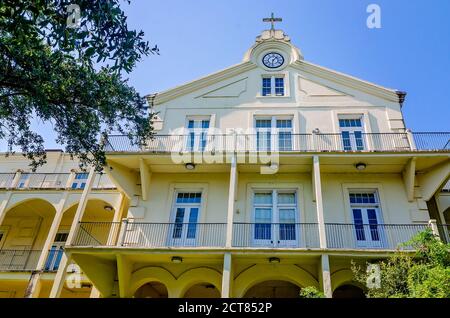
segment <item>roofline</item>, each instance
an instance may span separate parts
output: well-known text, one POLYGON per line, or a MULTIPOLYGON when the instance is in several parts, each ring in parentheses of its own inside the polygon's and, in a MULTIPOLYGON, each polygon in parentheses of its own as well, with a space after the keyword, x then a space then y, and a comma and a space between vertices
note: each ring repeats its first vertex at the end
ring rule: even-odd
MULTIPOLYGON (((363 80, 359 78, 308 62, 303 60, 298 60, 289 65, 289 66, 302 71, 366 93, 393 102, 399 103, 401 107, 405 99, 406 92, 384 87, 368 81, 363 80)), ((151 105, 158 105, 208 86, 250 70, 257 68, 257 65, 250 61, 246 61, 232 66, 178 86, 158 93, 148 94, 144 96, 151 105)))
POLYGON ((212 73, 200 78, 175 87, 161 92, 156 94, 149 94, 145 95, 148 101, 153 97, 153 105, 158 105, 183 95, 185 95, 200 89, 237 75, 257 67, 255 64, 250 61, 237 64, 217 72, 212 73))

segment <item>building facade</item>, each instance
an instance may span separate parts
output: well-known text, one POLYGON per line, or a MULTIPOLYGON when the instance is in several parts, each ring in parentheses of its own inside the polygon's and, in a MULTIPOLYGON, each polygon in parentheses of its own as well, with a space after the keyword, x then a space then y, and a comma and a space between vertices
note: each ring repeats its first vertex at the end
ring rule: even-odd
POLYGON ((157 116, 154 122, 156 135, 144 145, 132 145, 126 136, 109 136, 107 142, 107 165, 102 173, 77 170, 78 164, 60 151, 48 151, 49 162, 36 173, 28 172, 28 162, 17 155, 0 160, 0 297, 296 297, 302 287, 313 286, 323 291, 327 297, 361 297, 366 289, 353 281, 351 262, 362 263, 387 257, 403 242, 428 226, 444 240, 449 240, 450 200, 448 181, 450 174, 450 133, 416 133, 407 129, 401 111, 405 93, 377 85, 307 62, 283 31, 272 29, 262 32, 239 64, 169 90, 148 96, 148 102, 157 116))

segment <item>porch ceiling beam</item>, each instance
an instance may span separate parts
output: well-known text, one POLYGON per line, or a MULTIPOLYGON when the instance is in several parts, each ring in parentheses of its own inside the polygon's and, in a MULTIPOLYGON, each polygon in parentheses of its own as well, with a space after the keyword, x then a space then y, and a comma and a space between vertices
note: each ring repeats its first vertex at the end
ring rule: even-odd
POLYGON ((147 201, 149 196, 150 185, 151 177, 152 174, 149 168, 149 167, 143 158, 140 158, 140 171, 141 187, 142 199, 143 201, 147 201))
POLYGON ((429 169, 424 173, 418 176, 419 183, 421 187, 422 196, 425 201, 430 200, 433 195, 439 190, 450 176, 450 159, 448 159, 444 162, 436 165, 429 169))
POLYGON ((405 167, 405 168, 402 173, 403 180, 407 196, 408 201, 411 202, 414 200, 414 193, 415 179, 416 161, 416 157, 412 157, 408 162, 405 167))
POLYGON ((117 163, 114 163, 108 160, 107 163, 107 167, 104 168, 107 174, 118 188, 121 191, 129 198, 127 199, 133 199, 135 195, 139 193, 137 186, 138 177, 136 172, 135 172, 129 168, 117 163))

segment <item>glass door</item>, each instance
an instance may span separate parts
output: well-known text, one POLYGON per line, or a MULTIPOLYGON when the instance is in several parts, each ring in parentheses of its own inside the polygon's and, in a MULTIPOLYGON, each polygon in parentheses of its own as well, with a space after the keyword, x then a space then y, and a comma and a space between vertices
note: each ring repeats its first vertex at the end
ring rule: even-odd
POLYGON ((174 209, 174 221, 171 225, 169 231, 171 245, 176 246, 195 246, 198 235, 198 223, 201 201, 201 193, 177 193, 174 209))
POLYGON ((348 151, 361 151, 365 149, 365 146, 363 136, 363 131, 362 122, 361 118, 345 118, 343 119, 339 119, 339 124, 341 132, 343 150, 348 151))
POLYGON ((352 213, 354 224, 354 233, 357 247, 362 248, 379 248, 383 247, 385 242, 383 242, 384 234, 379 207, 378 205, 376 193, 350 193, 350 200, 352 208, 352 213))
POLYGON ((44 267, 46 271, 54 271, 58 270, 59 265, 64 252, 64 246, 66 242, 68 236, 68 232, 58 232, 55 237, 55 240, 51 247, 44 267))
POLYGON ((297 213, 296 192, 283 192, 274 190, 269 192, 258 192, 254 193, 253 203, 254 207, 253 245, 257 246, 278 247, 289 247, 298 246, 299 230, 297 226, 297 213))
POLYGON ((204 151, 206 147, 207 143, 207 134, 209 127, 210 123, 209 119, 189 119, 187 125, 188 134, 187 136, 186 147, 188 151, 204 151))

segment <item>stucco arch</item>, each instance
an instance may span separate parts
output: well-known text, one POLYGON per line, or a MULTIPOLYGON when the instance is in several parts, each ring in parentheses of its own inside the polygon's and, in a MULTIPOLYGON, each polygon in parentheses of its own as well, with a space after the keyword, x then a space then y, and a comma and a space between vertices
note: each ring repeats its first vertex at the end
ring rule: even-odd
MULTIPOLYGON (((117 198, 113 199, 109 196, 103 196, 101 194, 97 195, 89 195, 87 203, 88 204, 95 201, 100 201, 104 203, 113 207, 117 204, 116 203, 117 198)), ((78 195, 69 195, 66 202, 64 209, 64 213, 72 209, 78 205, 80 200, 81 194, 80 195, 76 194, 78 195)))
POLYGON ((331 275, 331 285, 333 293, 338 287, 339 287, 343 285, 353 285, 360 288, 365 289, 360 283, 354 281, 354 277, 353 272, 349 269, 342 269, 335 272, 331 275))
POLYGON ((238 277, 234 280, 233 295, 235 297, 243 297, 248 290, 248 289, 257 284, 269 280, 282 280, 290 282, 300 287, 312 286, 318 288, 319 284, 316 278, 313 277, 310 273, 298 266, 294 265, 280 265, 276 266, 259 264, 247 269, 239 274, 238 277))
POLYGON ((6 214, 15 208, 19 207, 20 205, 25 204, 31 201, 37 201, 45 203, 53 207, 53 212, 56 213, 56 206, 61 198, 61 195, 57 195, 45 197, 45 196, 38 197, 34 195, 26 194, 22 194, 17 195, 13 195, 9 201, 7 206, 6 209, 5 214, 6 214))
POLYGON ((213 285, 220 291, 221 291, 222 276, 221 273, 214 269, 206 267, 201 267, 197 268, 190 269, 185 272, 180 276, 179 276, 177 280, 177 284, 178 288, 176 297, 183 297, 190 287, 200 283, 209 283, 213 285))
POLYGON ((132 297, 139 287, 140 287, 147 283, 156 281, 161 283, 165 285, 167 289, 169 298, 173 298, 176 297, 177 281, 175 277, 167 270, 161 267, 155 267, 145 267, 138 270, 133 273, 130 278, 130 282, 128 291, 126 297, 132 297))

